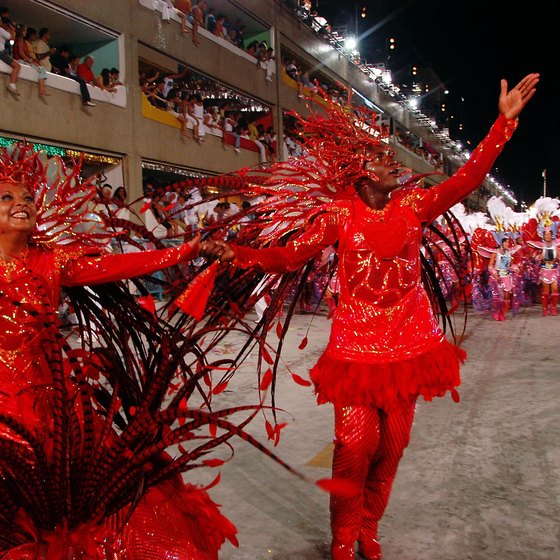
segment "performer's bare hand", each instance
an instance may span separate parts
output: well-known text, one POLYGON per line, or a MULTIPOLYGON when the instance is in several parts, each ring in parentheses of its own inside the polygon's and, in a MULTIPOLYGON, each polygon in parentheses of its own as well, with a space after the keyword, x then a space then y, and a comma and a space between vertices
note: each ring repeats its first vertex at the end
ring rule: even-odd
POLYGON ((517 117, 536 91, 536 86, 539 80, 540 74, 536 73, 531 73, 524 78, 513 88, 508 93, 508 85, 505 79, 501 79, 501 90, 499 100, 499 111, 508 119, 513 119, 517 117))
POLYGON ((199 255, 208 258, 212 257, 217 258, 222 262, 229 262, 233 260, 235 256, 235 254, 229 243, 218 241, 207 240, 200 243, 199 251, 199 255))

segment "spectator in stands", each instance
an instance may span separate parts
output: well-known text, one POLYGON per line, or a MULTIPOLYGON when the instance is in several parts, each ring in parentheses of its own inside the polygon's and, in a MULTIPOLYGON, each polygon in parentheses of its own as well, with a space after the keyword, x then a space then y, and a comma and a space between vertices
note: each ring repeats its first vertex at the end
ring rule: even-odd
POLYGON ((205 18, 205 28, 211 33, 215 34, 216 26, 216 18, 215 11, 213 7, 209 7, 207 11, 205 18))
POLYGON ((256 58, 257 58, 258 54, 258 45, 259 45, 258 41, 254 40, 247 46, 246 51, 248 54, 256 58))
POLYGON ((84 80, 86 84, 98 87, 97 81, 93 72, 92 68, 94 63, 94 59, 91 55, 87 55, 82 63, 78 65, 77 72, 78 76, 84 80))
POLYGON ((193 129, 193 135, 194 133, 194 127, 197 123, 195 118, 190 114, 190 105, 194 100, 194 95, 189 95, 187 91, 182 91, 180 94, 181 100, 180 107, 178 112, 179 114, 177 117, 180 122, 181 126, 181 138, 184 142, 188 137, 187 133, 188 127, 189 123, 193 129))
POLYGON ((165 209, 165 202, 161 194, 157 192, 153 192, 151 196, 151 200, 150 207, 156 219, 160 224, 164 226, 167 231, 167 237, 171 237, 175 234, 176 236, 177 230, 171 222, 168 217, 167 213, 165 209))
POLYGON ((217 15, 216 20, 216 24, 215 28, 213 32, 216 36, 223 38, 227 38, 227 16, 222 13, 217 15))
POLYGON ((259 66, 265 70, 265 79, 268 81, 272 81, 272 76, 276 70, 276 66, 274 52, 271 46, 266 49, 262 51, 259 55, 259 66))
MULTIPOLYGON (((6 7, 0 7, 0 20, 4 21, 5 25, 8 25, 9 31, 15 33, 16 27, 10 16, 9 9, 6 7)), ((8 55, 12 56, 11 44, 8 40, 5 45, 5 49, 8 55)))
POLYGON ((69 47, 63 44, 58 50, 51 58, 52 70, 53 72, 63 76, 67 75, 67 71, 71 54, 71 51, 69 47))
POLYGON ((121 186, 114 190, 112 197, 112 203, 116 206, 120 208, 127 206, 127 192, 125 188, 121 186))
POLYGON ((35 44, 38 38, 36 29, 31 27, 27 27, 26 33, 25 35, 25 39, 27 46, 28 51, 36 58, 35 48, 35 44))
POLYGON ((97 196, 95 200, 95 211, 103 215, 108 216, 114 213, 118 209, 117 205, 113 202, 112 195, 112 187, 109 183, 105 183, 97 187, 97 196))
POLYGON ((108 68, 103 68, 100 74, 96 78, 96 83, 98 87, 104 91, 107 91, 111 93, 117 93, 117 88, 111 84, 110 69, 108 68))
POLYGON ((268 157, 269 161, 274 163, 276 160, 277 140, 277 136, 272 125, 266 131, 264 137, 263 142, 267 149, 268 157))
POLYGON ((192 102, 189 106, 189 114, 195 119, 196 123, 193 129, 193 136, 195 140, 200 144, 203 140, 205 135, 204 116, 204 108, 202 95, 198 93, 194 94, 192 102))
POLYGON ((114 67, 110 69, 110 81, 112 86, 114 86, 123 85, 123 84, 120 80, 120 73, 118 69, 114 67))
POLYGON ((198 27, 205 27, 205 11, 208 7, 207 3, 203 0, 199 0, 197 4, 192 7, 193 27, 193 42, 196 46, 200 45, 198 31, 198 27))
POLYGON ((46 70, 48 72, 52 71, 51 57, 55 52, 55 48, 50 46, 49 43, 51 38, 51 34, 48 28, 42 28, 39 32, 39 37, 34 44, 35 53, 38 61, 46 70))
POLYGON ((251 121, 247 123, 247 128, 249 132, 249 138, 254 141, 258 140, 259 132, 257 126, 254 121, 251 121))
POLYGON ((19 96, 20 93, 17 89, 16 83, 20 72, 21 66, 7 51, 6 47, 9 43, 10 40, 14 40, 15 36, 15 28, 7 17, 3 16, 0 21, 0 60, 11 67, 10 82, 7 88, 8 92, 15 96, 19 96))
POLYGON ((316 93, 317 91, 317 87, 311 80, 309 74, 310 73, 306 70, 306 71, 302 72, 300 76, 300 81, 302 88, 306 88, 309 92, 316 93))
POLYGON ((192 5, 191 0, 168 0, 168 4, 171 4, 176 9, 179 16, 181 20, 181 31, 184 35, 188 33, 188 29, 186 23, 188 19, 192 19, 192 5))
POLYGON ((235 31, 235 43, 239 48, 244 49, 244 37, 245 25, 243 24, 241 19, 237 19, 235 24, 229 26, 229 30, 235 31))
POLYGON ((40 96, 46 96, 50 95, 47 91, 45 86, 46 76, 46 70, 36 59, 34 51, 29 51, 28 46, 25 40, 26 28, 24 25, 18 25, 16 28, 15 38, 12 52, 13 58, 21 64, 25 64, 34 68, 38 74, 38 87, 40 96))
POLYGON ((184 67, 180 67, 177 72, 172 72, 168 73, 161 78, 164 82, 163 97, 167 98, 170 90, 175 87, 181 80, 185 78, 188 70, 184 67))
POLYGON ((80 57, 77 55, 71 55, 67 72, 67 76, 77 82, 78 82, 80 88, 80 92, 82 97, 82 102, 84 106, 95 107, 96 105, 92 100, 85 80, 78 75, 78 69, 80 65, 80 57))
POLYGON ((226 37, 225 37, 227 41, 236 46, 237 46, 237 34, 236 30, 230 27, 228 29, 226 37))
POLYGON ((204 111, 204 123, 206 131, 223 131, 223 127, 221 114, 218 106, 213 106, 204 111))
POLYGON ((12 21, 11 20, 10 12, 8 7, 2 6, 4 7, 0 7, 0 18, 4 18, 8 23, 15 27, 12 21))
POLYGON ((234 150, 238 153, 240 152, 240 139, 239 116, 239 112, 231 112, 224 116, 224 144, 226 139, 227 133, 233 134, 235 138, 234 150))
POLYGON ((174 88, 169 91, 167 98, 167 111, 173 115, 178 118, 180 115, 182 101, 181 92, 179 88, 174 88))
POLYGON ((294 59, 285 62, 285 66, 284 66, 286 74, 291 78, 296 81, 299 81, 299 70, 294 59))
POLYGON ((188 210, 186 209, 187 203, 187 198, 184 193, 179 193, 176 198, 175 203, 169 214, 170 218, 177 224, 179 228, 185 232, 189 232, 192 228, 189 222, 188 210))
POLYGON ((305 17, 309 17, 312 8, 312 4, 311 0, 299 0, 299 6, 302 13, 305 17))
POLYGON ((168 106, 167 99, 164 92, 165 86, 165 81, 161 78, 156 79, 156 87, 150 93, 148 99, 152 105, 159 109, 163 110, 167 110, 168 106))

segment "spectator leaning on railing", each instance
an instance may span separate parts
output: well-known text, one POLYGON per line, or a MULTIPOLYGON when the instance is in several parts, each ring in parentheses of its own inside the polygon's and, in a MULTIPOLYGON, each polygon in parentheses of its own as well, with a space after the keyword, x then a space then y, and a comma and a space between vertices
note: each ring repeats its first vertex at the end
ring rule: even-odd
POLYGON ((45 68, 48 73, 52 71, 51 57, 55 52, 55 48, 50 46, 49 42, 51 38, 51 34, 49 28, 42 28, 39 32, 39 38, 34 42, 34 47, 37 59, 41 65, 45 68))
POLYGON ((50 95, 46 89, 45 83, 47 75, 45 67, 40 64, 37 59, 33 49, 30 50, 28 44, 25 39, 26 31, 25 25, 21 24, 16 27, 15 39, 13 47, 13 58, 19 62, 33 67, 38 72, 38 88, 40 96, 46 96, 50 95))
POLYGON ((75 81, 79 84, 82 101, 83 105, 91 107, 95 107, 96 105, 92 100, 86 82, 82 77, 78 75, 78 71, 80 64, 80 57, 76 55, 70 55, 69 65, 67 69, 67 76, 75 81))
POLYGON ((52 71, 60 75, 67 75, 67 71, 69 64, 71 53, 70 47, 63 45, 58 50, 51 58, 52 71))

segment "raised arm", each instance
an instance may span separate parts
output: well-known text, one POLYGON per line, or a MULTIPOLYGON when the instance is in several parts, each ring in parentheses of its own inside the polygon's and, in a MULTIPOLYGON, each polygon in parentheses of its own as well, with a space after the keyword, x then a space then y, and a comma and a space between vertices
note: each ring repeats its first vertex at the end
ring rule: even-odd
POLYGON ((198 253, 199 237, 176 248, 121 254, 113 254, 109 253, 92 256, 81 256, 66 263, 61 270, 61 285, 66 286, 90 285, 98 284, 147 275, 162 269, 192 260, 198 253))
POLYGON ((498 105, 500 114, 488 134, 476 148, 467 162, 451 177, 428 191, 419 211, 421 222, 430 223, 453 206, 464 199, 468 194, 480 186, 517 126, 517 117, 528 102, 534 95, 539 78, 539 74, 529 74, 508 92, 507 80, 501 80, 501 89, 498 105))

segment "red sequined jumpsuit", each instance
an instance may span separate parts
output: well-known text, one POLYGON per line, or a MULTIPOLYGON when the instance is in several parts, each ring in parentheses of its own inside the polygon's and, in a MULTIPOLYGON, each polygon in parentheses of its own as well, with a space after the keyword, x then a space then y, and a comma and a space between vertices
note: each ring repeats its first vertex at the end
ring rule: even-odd
MULTIPOLYGON (((46 452, 50 452, 48 444, 53 420, 52 383, 48 360, 42 345, 45 334, 42 293, 46 293, 52 309, 57 310, 61 287, 103 283, 143 275, 190 260, 196 255, 196 249, 186 244, 178 248, 129 254, 104 254, 100 256, 88 256, 83 249, 70 246, 47 250, 31 246, 17 259, 11 262, 0 261, 0 412, 22 423, 27 429, 46 442, 46 452)), ((236 529, 220 512, 205 492, 176 480, 150 490, 140 503, 123 532, 118 534, 121 550, 110 557, 122 560, 174 559, 179 560, 215 560, 226 537, 235 542, 236 529)), ((4 558, 11 560, 62 559, 61 542, 65 540, 64 558, 69 557, 68 546, 75 546, 76 557, 105 558, 106 550, 96 544, 113 539, 120 518, 117 514, 103 525, 84 526, 63 538, 57 533, 36 535, 36 540, 50 543, 46 550, 39 550, 37 542, 10 550, 4 558)), ((18 442, 18 436, 0 422, 0 435, 18 442)))
POLYGON ((455 388, 460 384, 459 364, 466 354, 445 339, 421 282, 420 247, 424 227, 461 200, 480 185, 518 123, 501 115, 465 165, 452 177, 429 189, 417 188, 393 194, 391 201, 381 212, 368 207, 357 195, 350 200, 332 203, 321 209, 301 236, 280 248, 256 249, 234 246, 234 265, 241 267, 257 266, 267 272, 295 271, 329 246, 338 242, 340 295, 327 348, 311 372, 319 404, 332 401, 335 411, 335 448, 333 462, 333 477, 351 480, 359 490, 353 497, 331 496, 331 526, 334 539, 352 546, 355 541, 365 542, 377 539, 377 524, 385 510, 399 461, 409 441, 416 399, 420 395, 427 400, 451 391, 454 398, 458 398, 455 388))

